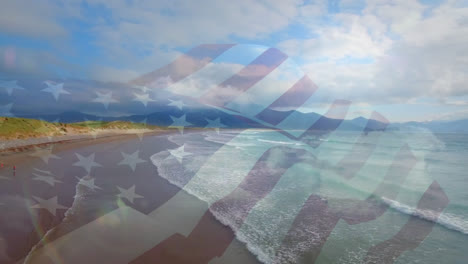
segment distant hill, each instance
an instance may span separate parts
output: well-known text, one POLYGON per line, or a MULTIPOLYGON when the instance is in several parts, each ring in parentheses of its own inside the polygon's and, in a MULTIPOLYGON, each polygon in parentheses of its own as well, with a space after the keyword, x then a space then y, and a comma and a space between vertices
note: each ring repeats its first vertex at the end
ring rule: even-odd
MULTIPOLYGON (((263 127, 242 117, 228 114, 220 110, 203 108, 181 110, 174 107, 161 107, 160 111, 144 115, 135 115, 115 117, 103 117, 72 111, 51 115, 25 115, 21 117, 39 119, 53 122, 57 120, 64 123, 72 123, 88 121, 127 121, 136 123, 145 122, 150 125, 163 126, 170 126, 173 122, 172 118, 179 118, 185 115, 186 121, 192 124, 191 127, 205 127, 208 123, 207 119, 213 120, 220 118, 221 123, 229 128, 238 128, 263 127)), ((410 127, 416 127, 425 128, 436 133, 468 133, 468 119, 453 121, 412 122, 402 123, 392 123, 388 126, 385 124, 376 120, 372 120, 362 117, 355 118, 351 120, 337 120, 325 117, 313 112, 309 113, 305 113, 294 111, 280 111, 270 110, 269 115, 278 117, 279 122, 286 116, 292 115, 296 117, 296 124, 303 122, 310 123, 310 119, 318 122, 314 125, 313 129, 326 131, 334 127, 339 122, 341 130, 354 131, 362 131, 365 127, 368 131, 385 130, 398 130, 410 127)))
MULTIPOLYGON (((137 115, 114 117, 103 117, 77 112, 65 112, 60 114, 50 115, 25 115, 21 117, 30 118, 41 119, 49 121, 54 121, 58 120, 64 123, 72 123, 88 121, 107 121, 107 122, 119 120, 137 123, 144 122, 151 125, 162 126, 170 126, 173 122, 172 118, 179 118, 185 115, 186 121, 190 123, 192 127, 204 127, 208 124, 208 120, 214 120, 219 118, 222 124, 229 128, 257 128, 262 126, 244 117, 228 114, 222 111, 216 109, 206 108, 181 110, 173 107, 161 108, 160 111, 144 115, 137 115)), ((271 116, 278 116, 279 120, 283 117, 294 113, 296 120, 295 124, 300 124, 303 122, 310 123, 310 120, 316 120, 313 129, 326 131, 332 128, 338 124, 340 124, 341 129, 352 131, 361 131, 367 126, 368 130, 381 130, 386 125, 376 120, 369 120, 362 117, 351 120, 338 120, 325 117, 316 113, 305 113, 294 111, 289 111, 285 112, 281 111, 270 110, 271 116)), ((288 127, 292 129, 295 127, 288 127)))
POLYGON ((463 120, 447 121, 442 121, 420 122, 409 122, 401 124, 399 125, 402 127, 412 126, 415 127, 420 127, 428 129, 435 133, 468 133, 468 119, 461 119, 463 120))

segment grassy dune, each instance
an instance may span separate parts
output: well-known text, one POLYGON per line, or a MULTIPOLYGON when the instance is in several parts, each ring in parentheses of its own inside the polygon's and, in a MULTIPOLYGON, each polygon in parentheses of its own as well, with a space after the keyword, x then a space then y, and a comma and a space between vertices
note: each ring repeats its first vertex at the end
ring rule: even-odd
POLYGON ((134 123, 126 121, 109 121, 111 122, 103 121, 86 121, 84 122, 73 123, 69 125, 72 125, 78 127, 90 128, 95 129, 154 129, 157 127, 155 126, 148 125, 141 123, 134 123))
POLYGON ((149 129, 153 130, 158 127, 139 123, 134 123, 126 121, 114 121, 110 122, 100 121, 90 121, 75 123, 53 123, 40 120, 22 118, 0 117, 0 139, 22 139, 49 136, 56 136, 72 134, 78 134, 89 133, 94 131, 109 130, 116 130, 145 129, 149 129))

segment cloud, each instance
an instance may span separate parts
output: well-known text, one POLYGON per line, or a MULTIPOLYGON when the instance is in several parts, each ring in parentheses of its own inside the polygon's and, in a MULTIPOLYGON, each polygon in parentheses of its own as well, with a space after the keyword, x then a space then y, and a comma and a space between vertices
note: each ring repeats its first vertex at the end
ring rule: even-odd
MULTIPOLYGON (((201 43, 252 42, 276 46, 296 60, 320 88, 328 93, 330 98, 348 99, 358 104, 366 103, 379 104, 399 104, 410 103, 420 97, 433 97, 440 105, 449 104, 447 98, 468 95, 468 51, 468 6, 456 0, 449 0, 435 4, 425 4, 417 0, 362 0, 358 1, 342 0, 331 9, 327 0, 306 1, 292 0, 256 1, 252 0, 227 1, 209 0, 192 1, 172 0, 151 1, 105 0, 73 0, 62 2, 52 0, 34 1, 19 0, 3 2, 0 12, 0 31, 9 36, 23 36, 49 43, 54 50, 44 50, 28 47, 16 47, 14 55, 11 51, 5 52, 5 47, 0 48, 1 55, 6 54, 0 66, 2 71, 19 73, 47 75, 52 68, 104 82, 115 81, 125 82, 167 64, 184 51, 201 43), (77 66, 65 62, 66 58, 84 57, 86 61, 77 66), (81 50, 74 50, 74 37, 85 43, 81 50), (300 33, 294 31, 300 25, 300 33)), ((208 65, 206 76, 197 80, 189 78, 181 89, 199 91, 217 72, 210 73, 208 65)), ((271 84, 264 92, 275 92, 275 84, 271 84)), ((239 66, 231 67, 226 65, 225 71, 237 71, 239 66)))
MULTIPOLYGON (((337 60, 348 56, 361 58, 382 56, 392 43, 391 39, 380 32, 374 32, 374 35, 370 34, 367 24, 372 23, 373 17, 366 17, 362 18, 355 15, 339 15, 334 18, 338 20, 344 25, 339 27, 330 26, 314 31, 320 36, 304 40, 298 39, 286 40, 278 46, 289 54, 302 57, 300 59, 311 60, 319 60, 323 58, 331 60, 337 60)), ((373 27, 376 28, 375 24, 373 27)))
POLYGON ((49 78, 63 78, 73 74, 74 79, 83 76, 83 69, 77 65, 69 62, 65 60, 52 51, 32 49, 33 48, 27 48, 7 46, 0 46, 0 72, 5 73, 4 79, 7 75, 11 78, 14 76, 21 76, 49 78))
POLYGON ((210 90, 215 88, 226 79, 234 75, 241 70, 245 66, 240 64, 221 62, 216 63, 210 63, 207 65, 200 71, 187 77, 187 78, 179 82, 172 84, 171 91, 178 94, 195 96, 196 95, 201 95, 210 90))
POLYGON ((451 121, 457 120, 466 119, 468 118, 468 110, 466 109, 462 110, 449 113, 445 113, 432 116, 429 120, 451 121))
POLYGON ((174 51, 166 47, 190 47, 205 43, 234 42, 232 38, 246 38, 254 41, 266 37, 271 33, 287 27, 292 19, 297 15, 301 0, 279 0, 267 3, 251 0, 227 1, 206 0, 198 1, 139 1, 138 4, 123 0, 117 1, 87 0, 90 9, 96 8, 108 10, 112 13, 112 18, 95 21, 90 29, 95 35, 97 45, 103 48, 107 58, 118 58, 118 63, 128 68, 149 71, 154 69, 153 63, 147 58, 151 58, 155 60, 166 52, 174 53, 174 51))
POLYGON ((83 32, 87 35, 80 41, 89 41, 88 47, 99 49, 99 59, 89 59, 94 62, 90 76, 99 80, 124 80, 123 76, 130 78, 134 77, 134 72, 144 73, 161 66, 173 59, 176 54, 180 53, 179 47, 192 47, 202 43, 236 42, 232 38, 244 38, 258 40, 286 27, 297 14, 303 0, 276 0, 268 3, 251 0, 227 1, 207 0, 195 1, 136 1, 118 0, 114 1, 96 0, 74 0, 59 2, 51 0, 35 1, 18 0, 4 2, 0 11, 0 32, 46 40, 53 46, 59 46, 68 56, 75 52, 73 43, 68 42, 83 32), (67 41, 66 36, 71 37, 67 41))
POLYGON ((62 11, 51 1, 38 1, 16 0, 14 1, 2 1, 0 12, 0 32, 30 37, 48 38, 49 37, 62 37, 67 35, 67 31, 57 22, 57 15, 62 11))
POLYGON ((328 19, 334 22, 319 28, 311 27, 316 36, 303 40, 299 39, 287 40, 279 44, 280 48, 304 61, 304 69, 322 89, 326 89, 335 97, 350 99, 355 102, 392 103, 403 103, 422 96, 429 96, 441 99, 450 96, 459 96, 468 94, 468 53, 466 49, 468 45, 468 8, 459 6, 455 1, 449 1, 437 6, 425 6, 416 1, 397 0, 392 2, 384 1, 367 1, 367 7, 358 14, 343 13, 329 15, 328 19), (367 63, 361 63, 361 58, 368 58, 367 63))

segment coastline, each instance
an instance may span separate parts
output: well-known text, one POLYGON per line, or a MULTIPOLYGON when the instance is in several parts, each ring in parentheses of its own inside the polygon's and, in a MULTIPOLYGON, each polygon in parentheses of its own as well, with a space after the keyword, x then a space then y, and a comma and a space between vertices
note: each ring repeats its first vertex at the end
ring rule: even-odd
MULTIPOLYGON (((12 149, 0 152, 0 160, 9 164, 17 164, 16 178, 23 180, 30 177, 35 168, 50 170, 59 179, 83 177, 82 169, 71 165, 76 161, 75 153, 105 153, 105 156, 100 156, 96 161, 104 166, 95 170, 92 174, 98 186, 104 187, 126 179, 131 172, 118 165, 118 160, 122 159, 121 152, 130 152, 136 149, 140 150, 140 157, 148 162, 140 164, 131 177, 140 177, 144 175, 150 175, 153 182, 153 188, 150 195, 144 195, 153 205, 153 209, 160 207, 180 192, 180 188, 170 183, 160 176, 156 168, 148 158, 155 153, 177 147, 177 145, 167 139, 171 134, 180 133, 176 130, 161 130, 144 133, 141 139, 135 134, 124 134, 102 135, 95 138, 89 136, 84 138, 64 139, 12 149), (40 158, 32 156, 37 147, 49 147, 53 148, 53 154, 61 156, 59 161, 51 159, 44 169, 44 163, 40 158)), ((41 224, 44 232, 40 234, 33 229, 28 237, 18 237, 16 244, 24 246, 16 250, 14 262, 6 263, 22 263, 26 260, 32 263, 48 263, 39 261, 37 253, 43 248, 55 243, 75 230, 95 224, 97 219, 129 207, 119 204, 113 191, 86 192, 82 185, 74 184, 73 189, 77 194, 70 208, 63 212, 64 218, 50 225, 44 224, 47 217, 40 217, 41 224)), ((210 263, 236 263, 240 260, 244 263, 258 263, 256 257, 248 251, 244 244, 234 239, 227 254, 221 259, 216 258, 210 263)), ((184 229, 187 220, 183 220, 177 223, 171 223, 169 227, 159 225, 156 220, 153 224, 159 227, 156 231, 142 228, 139 222, 133 222, 126 226, 124 224, 121 229, 131 230, 136 228, 148 234, 174 230, 184 229)), ((226 229, 231 232, 230 228, 219 222, 213 217, 208 227, 202 232, 209 238, 211 233, 226 229)), ((164 249, 172 254, 171 258, 176 262, 183 259, 190 260, 192 256, 190 252, 182 252, 173 248, 164 249)), ((56 194, 49 191, 41 192, 40 197, 50 197, 56 194)), ((102 235, 106 237, 104 230, 102 234, 98 232, 94 236, 98 242, 102 235)), ((187 129, 187 133, 199 132, 199 129, 187 129)), ((137 240, 131 241, 130 245, 137 245, 142 237, 137 240)), ((166 212, 177 213, 178 208, 173 208, 166 212)), ((99 230, 107 228, 101 220, 99 230)), ((80 253, 87 257, 88 252, 84 249, 80 253)), ((201 238, 200 243, 209 243, 201 238)), ((99 253, 99 247, 93 250, 99 253)), ((92 253, 88 260, 93 260, 92 253)), ((67 188, 70 193, 72 188, 67 188)), ((113 230, 110 235, 117 231, 113 230)), ((141 193, 141 189, 136 191, 141 193)), ((102 247, 107 245, 97 245, 102 247)))
POLYGON ((72 143, 88 141, 90 140, 98 143, 104 139, 111 139, 117 137, 152 135, 167 132, 167 130, 152 130, 148 129, 142 130, 122 130, 116 129, 114 130, 104 130, 93 134, 91 133, 78 133, 67 135, 45 137, 33 137, 25 139, 4 139, 0 138, 0 155, 4 156, 6 154, 19 153, 33 149, 34 147, 45 146, 56 144, 72 143))
MULTIPOLYGON (((138 131, 141 133, 118 133, 116 130, 111 133, 101 133, 96 135, 96 137, 91 134, 87 134, 60 136, 49 138, 34 138, 23 140, 17 140, 7 148, 0 149, 0 161, 1 165, 0 172, 0 176, 11 181, 23 181, 27 178, 31 177, 35 167, 40 167, 45 165, 40 156, 34 154, 46 151, 41 155, 46 155, 50 154, 62 156, 63 153, 74 153, 98 146, 126 144, 124 143, 134 140, 136 143, 148 137, 173 133, 177 131, 171 130, 153 130, 151 131, 138 131)), ((33 246, 40 244, 44 234, 38 234, 32 229, 27 237, 19 237, 14 244, 19 245, 8 249, 15 256, 25 256, 33 246)), ((49 161, 46 166, 47 170, 54 171, 58 170, 61 173, 55 173, 57 178, 63 178, 67 177, 67 170, 71 169, 71 164, 67 165, 61 164, 54 165, 49 161)), ((45 226, 45 233, 61 224, 63 221, 55 222, 50 226, 45 226)), ((0 250, 5 250, 1 244, 0 250)), ((0 253, 0 262, 2 262, 2 256, 0 253)), ((23 259, 18 263, 23 263, 23 259)), ((7 261, 6 263, 16 263, 7 261)), ((17 261, 17 257, 13 260, 17 261)), ((76 175, 71 177, 77 177, 76 175)))

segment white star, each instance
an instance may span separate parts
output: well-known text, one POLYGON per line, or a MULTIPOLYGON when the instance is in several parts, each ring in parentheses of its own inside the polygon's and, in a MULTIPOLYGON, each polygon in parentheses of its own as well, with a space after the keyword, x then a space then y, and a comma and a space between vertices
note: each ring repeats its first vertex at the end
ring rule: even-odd
POLYGON ((102 103, 107 110, 109 104, 118 102, 118 101, 112 98, 112 92, 106 93, 104 93, 96 92, 97 96, 97 98, 93 99, 93 103, 94 102, 102 103))
POLYGON ((88 175, 84 177, 80 179, 81 178, 75 177, 79 180, 78 184, 87 187, 93 191, 97 190, 98 189, 103 189, 95 185, 95 179, 90 177, 89 175, 88 175), (90 179, 85 179, 85 178, 89 178, 90 179))
POLYGON ((168 152, 180 162, 178 163, 182 163, 184 157, 191 154, 187 152, 185 152, 185 144, 180 147, 175 149, 169 149, 168 152))
POLYGON ((12 116, 11 112, 10 111, 13 105, 14 104, 8 104, 6 105, 1 105, 0 108, 0 116, 12 116))
POLYGON ((55 179, 54 177, 50 176, 44 176, 34 173, 33 174, 35 177, 31 180, 41 181, 46 183, 52 186, 56 185, 54 184, 57 183, 62 183, 62 182, 55 179))
POLYGON ((132 100, 134 101, 138 101, 142 103, 146 108, 148 103, 148 102, 152 102, 156 101, 152 99, 148 96, 150 95, 146 93, 144 94, 140 94, 134 93, 134 96, 137 97, 132 100))
POLYGON ((36 200, 38 204, 31 206, 31 208, 44 209, 48 210, 51 214, 55 216, 56 214, 56 210, 61 209, 67 209, 67 207, 60 205, 57 201, 57 196, 55 196, 49 199, 45 200, 35 196, 33 196, 34 200, 36 200))
POLYGON ((186 107, 186 104, 181 100, 175 100, 167 99, 172 102, 167 105, 172 106, 179 108, 177 109, 182 110, 185 105, 186 107))
POLYGON ((136 166, 138 163, 142 163, 146 162, 146 161, 139 158, 139 151, 137 151, 132 154, 127 154, 123 152, 121 152, 121 153, 124 158, 119 164, 120 165, 128 165, 134 172, 136 167, 136 166))
POLYGON ((219 118, 212 120, 205 118, 208 123, 205 127, 208 128, 214 128, 219 135, 219 128, 227 127, 225 125, 221 123, 220 118, 219 118))
POLYGON ((171 116, 170 117, 173 121, 173 123, 168 127, 171 128, 177 128, 183 135, 184 127, 187 126, 193 125, 193 124, 186 121, 186 116, 185 114, 178 118, 171 116))
POLYGON ((118 187, 120 194, 119 192, 118 197, 125 198, 132 203, 134 203, 134 199, 138 198, 142 198, 144 197, 135 193, 135 185, 134 185, 128 189, 121 188, 117 186, 117 189, 118 187))
POLYGON ((151 90, 145 86, 134 86, 134 88, 140 89, 143 93, 146 93, 151 90))
POLYGON ((79 166, 84 168, 89 174, 92 168, 93 167, 102 167, 102 166, 94 161, 95 155, 94 153, 90 155, 87 157, 81 156, 80 154, 76 153, 76 155, 79 160, 79 161, 73 164, 75 166, 79 166))
POLYGON ((12 81, 8 81, 0 80, 0 87, 1 87, 5 88, 9 96, 10 95, 11 95, 14 89, 19 90, 24 90, 24 88, 18 85, 16 80, 12 81))
POLYGON ((42 173, 42 174, 53 175, 50 171, 41 170, 36 168, 33 169, 35 170, 42 173))
POLYGON ((64 83, 57 83, 50 81, 46 81, 44 82, 48 87, 41 90, 41 91, 51 93, 57 102, 60 95, 61 94, 70 94, 69 92, 64 89, 63 88, 64 83))
POLYGON ((29 155, 32 156, 37 157, 42 159, 47 165, 49 161, 49 159, 61 159, 60 157, 54 154, 52 154, 52 147, 45 148, 43 149, 35 146, 35 152, 29 155))

